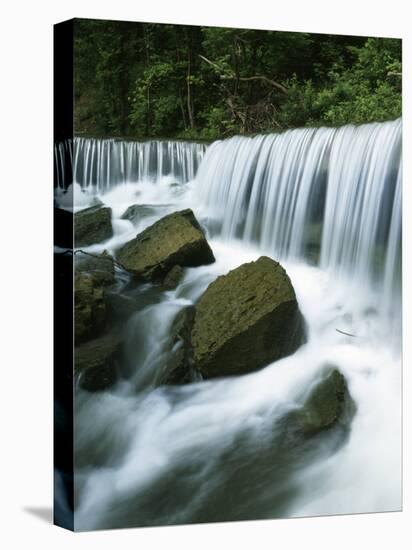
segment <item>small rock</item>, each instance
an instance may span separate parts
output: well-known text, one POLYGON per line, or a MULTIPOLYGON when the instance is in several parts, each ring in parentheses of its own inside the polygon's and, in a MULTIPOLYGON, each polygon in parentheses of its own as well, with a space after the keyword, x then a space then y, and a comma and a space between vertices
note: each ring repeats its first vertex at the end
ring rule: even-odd
POLYGON ((166 210, 170 208, 170 205, 151 205, 139 204, 135 204, 128 207, 124 213, 122 214, 121 219, 126 219, 130 221, 135 224, 142 219, 147 217, 154 216, 162 210, 166 210))
POLYGON ((344 377, 337 368, 331 366, 327 366, 324 371, 322 378, 310 392, 302 408, 298 413, 296 417, 300 428, 305 434, 312 434, 316 432, 330 428, 337 423, 343 426, 349 425, 355 411, 355 405, 349 393, 346 381, 344 377))

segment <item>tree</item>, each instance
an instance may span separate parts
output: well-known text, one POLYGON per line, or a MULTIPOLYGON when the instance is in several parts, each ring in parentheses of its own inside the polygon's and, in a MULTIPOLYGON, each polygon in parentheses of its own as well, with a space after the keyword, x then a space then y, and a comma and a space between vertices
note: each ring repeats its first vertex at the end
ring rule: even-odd
POLYGON ((214 139, 231 135, 267 132, 290 127, 325 124, 332 125, 395 118, 401 115, 401 40, 372 38, 195 26, 84 20, 77 20, 75 30, 75 128, 78 135, 134 136, 139 138, 166 137, 193 139, 214 139))

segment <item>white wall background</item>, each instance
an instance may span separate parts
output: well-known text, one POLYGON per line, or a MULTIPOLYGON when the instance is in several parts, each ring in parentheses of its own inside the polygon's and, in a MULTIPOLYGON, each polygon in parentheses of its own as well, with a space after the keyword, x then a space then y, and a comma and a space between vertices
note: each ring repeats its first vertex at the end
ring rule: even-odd
MULTIPOLYGON (((52 24, 74 16, 302 31, 403 37, 405 82, 404 127, 405 143, 404 210, 406 219, 404 245, 405 284, 404 311, 411 302, 409 249, 411 164, 410 160, 411 42, 412 34, 407 0, 382 1, 378 0, 253 0, 249 2, 226 0, 145 0, 98 0, 34 1, 10 0, 2 2, 0 24, 0 54, 2 59, 0 73, 0 137, 1 141, 0 200, 1 277, 0 294, 1 331, 0 390, 0 543, 2 548, 86 548, 97 547, 101 550, 116 548, 218 549, 305 548, 347 550, 351 548, 400 549, 409 547, 411 512, 410 437, 405 437, 404 492, 404 509, 402 513, 292 520, 287 520, 73 534, 52 526, 26 509, 50 509, 52 501, 52 52, 52 24)), ((412 396, 408 360, 411 356, 411 341, 409 317, 405 318, 404 395, 412 396)), ((404 432, 410 431, 410 407, 405 398, 404 432)))

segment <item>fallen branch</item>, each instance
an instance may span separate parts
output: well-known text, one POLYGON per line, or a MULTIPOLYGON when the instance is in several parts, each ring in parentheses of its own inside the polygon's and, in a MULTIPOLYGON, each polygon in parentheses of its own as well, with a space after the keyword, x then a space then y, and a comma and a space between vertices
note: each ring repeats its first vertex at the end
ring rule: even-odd
POLYGON ((93 257, 99 260, 103 260, 107 259, 112 261, 114 265, 115 265, 124 271, 125 271, 125 268, 110 255, 106 256, 99 255, 87 252, 81 249, 78 249, 74 251, 74 255, 81 253, 88 256, 93 257))
POLYGON ((237 79, 241 81, 248 81, 259 80, 267 83, 274 87, 283 93, 287 95, 289 90, 281 84, 267 77, 262 75, 258 75, 247 77, 242 77, 238 76, 234 73, 223 73, 218 65, 210 60, 204 56, 199 54, 199 57, 204 61, 213 67, 219 73, 221 80, 232 80, 237 79))

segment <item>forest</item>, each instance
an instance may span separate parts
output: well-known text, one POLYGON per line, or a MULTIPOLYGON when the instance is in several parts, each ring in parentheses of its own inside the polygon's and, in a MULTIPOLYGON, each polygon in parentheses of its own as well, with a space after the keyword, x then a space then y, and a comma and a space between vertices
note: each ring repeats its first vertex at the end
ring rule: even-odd
POLYGON ((75 19, 74 45, 75 65, 75 132, 77 136, 192 139, 197 140, 212 140, 237 134, 250 135, 306 126, 338 126, 343 124, 390 120, 401 116, 402 50, 401 39, 349 36, 147 23, 75 19))

